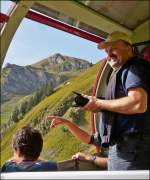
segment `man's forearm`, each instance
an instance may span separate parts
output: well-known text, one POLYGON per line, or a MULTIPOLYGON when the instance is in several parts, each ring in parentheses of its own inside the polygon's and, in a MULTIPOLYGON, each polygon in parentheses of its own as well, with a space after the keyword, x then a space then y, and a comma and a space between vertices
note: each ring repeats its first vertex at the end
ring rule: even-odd
POLYGON ((120 113, 127 114, 132 114, 137 113, 136 109, 134 108, 134 104, 129 101, 128 98, 124 97, 126 98, 124 98, 113 100, 102 100, 100 103, 101 109, 103 109, 109 111, 120 113))
POLYGON ((96 157, 96 160, 95 158, 94 163, 98 166, 102 168, 107 169, 108 158, 102 157, 96 157))
POLYGON ((86 159, 92 162, 96 165, 103 169, 107 169, 108 158, 106 157, 102 157, 90 155, 85 155, 87 156, 86 159), (93 158, 94 156, 94 160, 93 158))
POLYGON ((102 109, 110 111, 115 112, 126 114, 130 114, 143 113, 144 111, 145 110, 140 110, 140 109, 134 102, 130 101, 131 100, 127 97, 123 97, 125 98, 122 98, 114 100, 102 100, 100 103, 100 105, 102 109))
POLYGON ((128 96, 118 99, 112 100, 101 100, 97 101, 97 107, 98 105, 100 109, 108 110, 109 111, 121 113, 126 114, 131 114, 142 113, 146 111, 147 107, 147 95, 144 90, 141 89, 141 88, 137 88, 139 89, 135 91, 130 91, 128 94, 128 96))
POLYGON ((83 153, 84 152, 79 152, 72 156, 73 159, 76 159, 88 161, 95 164, 96 165, 103 169, 107 169, 108 158, 106 157, 101 157, 89 154, 83 153))
POLYGON ((90 135, 86 132, 77 126, 73 123, 69 121, 67 121, 63 124, 65 124, 74 136, 75 136, 83 142, 87 144, 90 142, 90 135))

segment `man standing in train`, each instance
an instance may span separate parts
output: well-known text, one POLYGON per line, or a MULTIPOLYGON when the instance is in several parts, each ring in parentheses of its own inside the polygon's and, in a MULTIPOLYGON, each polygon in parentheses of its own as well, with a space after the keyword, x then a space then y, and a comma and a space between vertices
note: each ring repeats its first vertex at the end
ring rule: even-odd
MULTIPOLYGON (((82 140, 83 142, 91 144, 96 144, 96 146, 98 141, 100 146, 107 147, 109 148, 108 158, 103 159, 96 157, 92 158, 95 163, 103 166, 107 166, 109 170, 142 170, 150 168, 150 157, 149 159, 150 151, 150 64, 146 61, 134 55, 132 44, 130 37, 126 34, 122 32, 116 31, 109 35, 105 42, 100 43, 98 47, 105 50, 107 54, 107 60, 110 65, 113 69, 113 72, 109 81, 105 95, 105 99, 97 99, 96 97, 92 96, 83 95, 84 97, 89 99, 89 101, 83 108, 88 111, 95 112, 101 112, 101 118, 99 126, 99 136, 90 135, 82 130, 70 121, 60 118, 61 117, 49 116, 52 120, 52 126, 59 124, 63 124, 67 126, 75 136, 82 140)), ((74 157, 81 159, 86 159, 86 155, 81 153, 77 153, 74 157)))

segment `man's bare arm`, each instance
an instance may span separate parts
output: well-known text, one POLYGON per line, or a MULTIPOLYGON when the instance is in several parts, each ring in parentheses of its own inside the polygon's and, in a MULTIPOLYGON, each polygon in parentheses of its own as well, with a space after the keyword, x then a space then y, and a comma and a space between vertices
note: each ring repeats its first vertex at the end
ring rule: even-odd
MULTIPOLYGON (((133 88, 128 91, 128 96, 122 98, 111 100, 103 100, 95 99, 91 97, 89 98, 90 100, 88 104, 84 107, 85 110, 94 111, 92 112, 97 112, 102 110, 106 110, 110 111, 115 112, 126 114, 133 114, 144 113, 147 109, 147 95, 146 91, 142 88, 133 88)), ((88 97, 90 96, 86 96, 84 97, 88 97)))
POLYGON ((88 144, 90 142, 91 136, 85 131, 80 128, 74 123, 73 122, 66 119, 62 118, 58 116, 49 116, 48 118, 52 121, 51 123, 51 127, 53 127, 60 124, 64 125, 70 130, 72 134, 83 142, 88 144))

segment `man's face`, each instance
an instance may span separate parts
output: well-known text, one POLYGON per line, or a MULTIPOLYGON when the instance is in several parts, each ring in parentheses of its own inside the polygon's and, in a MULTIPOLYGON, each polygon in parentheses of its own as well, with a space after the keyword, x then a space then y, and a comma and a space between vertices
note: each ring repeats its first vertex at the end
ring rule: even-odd
POLYGON ((122 41, 120 40, 115 42, 109 43, 111 44, 107 47, 106 48, 105 50, 108 55, 107 58, 107 60, 110 65, 113 69, 117 69, 123 65, 129 58, 131 54, 130 55, 131 51, 130 46, 129 46, 122 41))

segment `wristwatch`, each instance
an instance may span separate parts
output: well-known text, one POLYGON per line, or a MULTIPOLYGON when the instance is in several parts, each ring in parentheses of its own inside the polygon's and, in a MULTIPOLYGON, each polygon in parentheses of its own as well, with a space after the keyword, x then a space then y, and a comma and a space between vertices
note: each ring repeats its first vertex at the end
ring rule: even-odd
POLYGON ((93 163, 96 159, 96 156, 95 155, 91 155, 91 159, 93 163))

